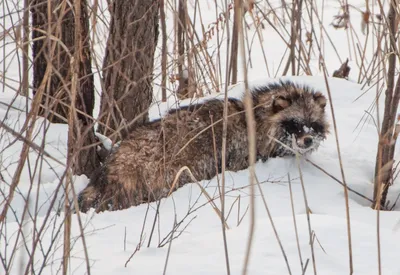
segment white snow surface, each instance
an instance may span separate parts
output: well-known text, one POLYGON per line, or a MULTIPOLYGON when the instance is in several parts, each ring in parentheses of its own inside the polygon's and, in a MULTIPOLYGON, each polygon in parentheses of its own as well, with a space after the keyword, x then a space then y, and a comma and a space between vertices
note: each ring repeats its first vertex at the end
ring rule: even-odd
MULTIPOLYGON (((182 225, 175 234, 183 233, 172 244, 167 269, 168 273, 179 274, 190 272, 194 274, 220 274, 225 272, 225 265, 221 223, 215 212, 209 204, 201 207, 206 201, 197 184, 188 184, 160 202, 160 219, 157 223, 150 247, 147 247, 157 204, 150 204, 143 232, 145 237, 144 245, 124 268, 124 264, 139 242, 146 212, 148 205, 142 205, 121 211, 81 214, 85 230, 85 238, 93 274, 130 274, 134 273, 159 274, 163 272, 168 246, 157 248, 158 244, 171 231, 175 217, 178 223, 184 218, 182 225), (189 209, 200 208, 185 218, 189 209)), ((342 274, 348 272, 348 242, 343 187, 305 161, 300 162, 310 211, 311 228, 318 240, 314 245, 317 270, 322 274, 342 274)), ((329 79, 335 111, 346 181, 350 187, 371 198, 377 139, 375 126, 369 121, 361 128, 356 128, 363 112, 373 100, 374 94, 368 94, 353 102, 361 92, 359 85, 341 79, 329 79)), ((312 267, 306 211, 297 165, 294 159, 277 158, 256 164, 256 173, 275 225, 293 273, 301 274, 300 264, 296 242, 287 176, 289 172, 292 179, 293 197, 303 261, 310 260, 307 274, 312 274, 312 267)), ((226 207, 229 212, 227 238, 231 271, 236 275, 242 268, 249 228, 249 214, 245 215, 238 227, 238 223, 249 204, 249 171, 245 170, 238 172, 227 172, 227 190, 226 207), (240 210, 238 198, 240 194, 240 210)), ((376 211, 371 210, 369 202, 349 192, 353 257, 356 274, 377 274, 377 264, 376 211)), ((260 194, 257 189, 256 206, 255 233, 249 268, 250 274, 287 274, 287 269, 260 194)), ((400 243, 400 234, 396 226, 399 221, 398 211, 380 212, 381 245, 384 274, 400 274, 396 252, 400 243)), ((341 180, 335 137, 331 134, 310 159, 336 177, 341 180)), ((54 172, 44 170, 40 184, 34 184, 33 190, 38 190, 40 209, 36 223, 38 228, 44 222, 43 218, 58 182, 54 172)), ((83 274, 86 270, 76 213, 74 214, 72 224, 73 247, 72 251, 71 268, 76 274, 83 274)), ((65 142, 60 146, 60 131, 66 136, 66 125, 52 125, 47 137, 46 148, 58 143, 60 153, 65 153, 65 142)), ((56 246, 45 270, 46 275, 58 269, 61 262, 61 235, 55 240, 56 246)), ((325 82, 321 77, 295 77, 290 79, 299 83, 306 83, 326 93, 325 82)), ((14 214, 10 211, 7 224, 8 242, 16 241, 10 232, 18 231, 18 223, 14 221, 14 214)), ((208 193, 217 195, 217 178, 200 182, 206 189, 208 193)), ((12 208, 17 214, 23 211, 23 198, 19 193, 12 203, 12 208)), ((42 237, 43 247, 52 242, 55 229, 51 225, 42 237)), ((22 178, 18 191, 26 197, 29 187, 27 178, 22 178)), ((389 191, 389 200, 393 202, 400 190, 398 181, 389 191)), ((75 179, 76 192, 80 191, 87 181, 83 176, 75 179)), ((32 231, 32 221, 25 224, 28 244, 32 231)), ((62 221, 63 213, 58 216, 53 211, 49 217, 62 221)), ((239 84, 232 92, 240 94, 241 88, 239 84)), ((34 191, 31 197, 32 203, 36 195, 34 191)), ((330 119, 330 109, 328 104, 327 113, 330 119)), ((154 108, 152 114, 159 112, 154 108)), ((219 206, 219 199, 214 202, 219 206)), ((8 249, 2 245, 0 249, 8 249)), ((22 255, 24 249, 20 247, 22 255)))
MULTIPOLYGON (((80 214, 83 225, 87 251, 92 274, 162 274, 166 267, 166 274, 225 274, 226 268, 221 221, 197 184, 186 185, 160 201, 158 219, 152 232, 158 203, 144 204, 121 211, 80 214), (180 235, 170 243, 166 243, 175 222, 180 224, 173 236, 180 235), (125 267, 127 261, 140 242, 141 235, 144 243, 125 267)), ((0 254, 11 256, 14 243, 18 243, 9 274, 23 274, 21 266, 25 267, 32 244, 32 235, 41 234, 33 265, 38 274, 61 274, 63 242, 63 192, 57 188, 65 169, 62 165, 48 158, 43 162, 37 162, 38 154, 32 149, 10 208, 0 241, 0 254), (17 235, 21 218, 27 198, 29 198, 29 215, 25 215, 23 235, 17 235), (42 174, 31 174, 28 169, 42 164, 42 174), (51 201, 55 198, 54 206, 50 209, 51 201)), ((328 78, 332 99, 326 108, 327 117, 333 126, 330 103, 334 106, 339 142, 347 186, 372 199, 373 181, 378 135, 374 120, 366 112, 375 116, 375 110, 370 108, 375 100, 375 89, 368 90, 356 83, 358 69, 353 69, 348 80, 328 78)), ((291 158, 278 158, 256 163, 255 171, 292 273, 302 275, 293 219, 296 219, 302 262, 308 262, 306 274, 314 274, 304 194, 299 176, 298 162, 291 158), (295 217, 292 212, 287 174, 291 176, 295 217)), ((349 274, 349 248, 344 190, 338 182, 302 159, 300 165, 309 208, 311 229, 314 239, 315 264, 318 274, 349 274)), ((226 172, 226 222, 229 227, 226 232, 231 274, 240 274, 243 267, 250 226, 249 203, 249 170, 226 172)), ((354 274, 378 274, 377 223, 377 212, 370 208, 370 202, 349 191, 351 240, 354 274)), ((250 274, 288 274, 287 267, 258 188, 256 186, 255 209, 255 229, 248 270, 250 274)), ((400 274, 398 255, 400 247, 400 207, 396 206, 394 211, 379 213, 382 274, 400 274)), ((39 145, 44 144, 45 150, 62 163, 66 162, 68 129, 66 125, 51 124, 39 117, 36 125, 34 142, 39 145), (49 128, 45 137, 42 133, 45 127, 49 128)), ((1 170, 4 181, 0 183, 0 191, 8 195, 9 185, 16 169, 22 144, 0 128, 1 170)), ((25 109, 30 106, 23 97, 16 96, 12 90, 6 87, 0 95, 0 118, 17 132, 21 129, 26 117, 25 109), (14 107, 7 112, 7 105, 14 107)), ((334 130, 331 126, 331 134, 309 158, 333 176, 342 181, 334 130)), ((70 274, 86 274, 85 256, 77 214, 72 215, 70 274)), ((253 67, 249 72, 251 86, 263 85, 278 80, 266 77, 264 64, 255 60, 261 57, 260 48, 254 48, 253 53, 253 67)), ((328 95, 325 80, 317 70, 318 58, 314 59, 315 77, 283 77, 297 83, 306 84, 328 95)), ((269 41, 278 41, 267 49, 267 56, 277 64, 285 48, 275 33, 269 27, 262 32, 269 41)), ((155 119, 177 104, 172 98, 165 103, 155 103, 150 111, 150 118, 155 119)), ((199 182, 211 196, 218 197, 218 178, 199 182)), ((325 58, 330 72, 341 64, 327 44, 325 58)), ((74 177, 75 193, 81 191, 89 181, 85 176, 74 177)), ((400 192, 400 184, 397 179, 388 194, 388 200, 393 203, 400 192)), ((337 1, 327 1, 326 28, 335 11, 337 1)), ((245 86, 241 83, 230 88, 229 96, 241 97, 245 86)), ((346 39, 345 31, 329 29, 335 42, 346 39)), ((346 58, 347 43, 336 43, 337 51, 346 58)), ((8 76, 17 80, 16 65, 12 64, 8 76)), ((211 23, 216 15, 212 10, 202 19, 211 23)), ((224 96, 213 94, 201 100, 224 96)), ((221 201, 217 198, 213 201, 220 208, 221 201)), ((179 105, 189 104, 192 100, 184 100, 179 105)), ((0 275, 5 273, 4 266, 0 265, 0 275)), ((399 159, 399 151, 395 150, 395 159, 399 159)), ((379 109, 383 110, 383 98, 379 109)))

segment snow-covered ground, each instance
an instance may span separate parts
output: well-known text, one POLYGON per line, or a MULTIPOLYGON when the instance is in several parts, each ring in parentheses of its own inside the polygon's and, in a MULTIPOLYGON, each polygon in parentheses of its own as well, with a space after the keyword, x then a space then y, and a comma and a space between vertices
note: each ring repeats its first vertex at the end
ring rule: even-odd
MULTIPOLYGON (((152 231, 158 203, 137 206, 122 211, 80 214, 83 224, 91 274, 160 274, 166 269, 167 274, 225 274, 226 268, 221 221, 196 184, 188 184, 160 202, 158 219, 152 231), (128 259, 142 241, 142 247, 126 265, 128 259), (168 243, 171 233, 179 237, 168 243), (172 230, 175 223, 180 224, 176 230, 172 230)), ((33 263, 36 273, 51 274, 61 273, 64 215, 59 209, 63 201, 63 192, 58 190, 60 180, 65 168, 54 160, 38 161, 38 154, 31 150, 5 224, 1 225, 0 250, 3 262, 12 263, 9 274, 23 274, 32 248, 32 237, 41 234, 33 263), (29 193, 29 215, 25 216, 22 236, 17 233, 29 193), (41 164, 41 174, 32 173, 41 164), (18 250, 14 256, 12 250, 16 242, 18 250), (57 194, 54 206, 49 208, 57 194)), ((356 84, 359 70, 352 59, 350 81, 328 78, 335 114, 346 182, 353 189, 371 199, 378 137, 374 121, 366 112, 374 116, 376 111, 371 108, 375 99, 375 89, 361 90, 362 85, 356 84)), ((308 260, 306 274, 314 274, 304 196, 296 159, 277 159, 256 163, 256 174, 290 267, 292 274, 302 274, 299 252, 304 266, 308 260), (292 212, 287 174, 290 174, 299 243, 298 250, 292 212)), ((349 274, 347 225, 343 187, 334 180, 303 159, 300 163, 309 207, 311 228, 314 239, 315 263, 318 274, 349 274)), ((231 274, 238 274, 242 271, 250 226, 249 203, 249 171, 227 172, 226 183, 227 242, 231 274)), ((378 274, 377 223, 377 212, 370 208, 370 202, 351 192, 349 196, 354 274, 378 274)), ((256 187, 255 211, 255 232, 249 267, 249 274, 288 274, 288 270, 260 193, 256 187)), ((382 274, 400 274, 397 254, 400 248, 400 205, 392 211, 379 213, 382 274)), ((65 164, 67 140, 67 126, 51 124, 39 117, 34 142, 40 145, 56 159, 65 164), (43 129, 47 127, 47 134, 43 137, 43 129)), ((1 173, 5 181, 0 183, 0 190, 6 194, 15 171, 22 144, 1 128, 0 142, 1 158, 1 173)), ((26 99, 17 95, 7 87, 0 95, 0 118, 16 131, 20 130, 25 120, 26 99)), ((309 159, 338 179, 342 181, 334 132, 332 127, 330 136, 309 159)), ((77 214, 72 214, 70 274, 86 274, 85 256, 77 214)), ((324 10, 324 25, 329 33, 342 60, 349 56, 346 33, 342 30, 335 31, 329 24, 338 7, 338 1, 327 1, 324 10)), ((263 31, 265 50, 270 63, 275 71, 286 48, 276 33, 267 26, 263 31)), ((268 77, 260 49, 255 45, 252 51, 253 67, 248 71, 252 86, 273 82, 274 73, 268 77)), ((317 76, 285 77, 299 83, 305 83, 327 94, 326 82, 318 70, 318 56, 314 56, 312 64, 317 76)), ((341 65, 332 47, 325 41, 324 56, 329 73, 341 65)), ((167 103, 153 104, 149 115, 153 120, 176 103, 172 97, 167 103)), ((218 180, 199 182, 211 196, 218 197, 218 180)), ((208 23, 216 21, 211 1, 205 1, 203 20, 208 23)), ((387 198, 393 203, 400 192, 400 184, 397 179, 387 198)), ((74 186, 77 193, 85 187, 87 178, 76 176, 74 186)), ((12 63, 6 72, 8 77, 18 79, 18 64, 12 63)), ((230 96, 239 97, 243 91, 243 83, 230 88, 230 96)), ((371 59, 372 48, 367 51, 367 62, 371 59)), ((326 114, 332 122, 329 103, 326 114)), ((5 274, 5 267, 0 264, 0 274, 5 274)), ((358 14, 354 13, 353 20, 358 23, 358 14)), ((221 202, 216 197, 215 204, 219 207, 221 202)), ((357 1, 361 9, 364 1, 357 1)), ((154 98, 159 98, 157 87, 154 98)), ((394 159, 399 159, 398 149, 394 159)), ((1 51, 0 60, 5 60, 1 51)), ((208 97, 222 96, 213 94, 208 97)))

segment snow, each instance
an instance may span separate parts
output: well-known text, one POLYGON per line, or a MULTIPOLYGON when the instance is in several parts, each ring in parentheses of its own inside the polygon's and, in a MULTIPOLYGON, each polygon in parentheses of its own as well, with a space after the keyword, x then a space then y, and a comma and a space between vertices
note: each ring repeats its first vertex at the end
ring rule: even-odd
MULTIPOLYGON (((183 187, 159 203, 159 215, 152 234, 152 229, 158 203, 137 206, 122 211, 80 214, 83 225, 92 274, 161 274, 165 267, 169 248, 170 250, 166 269, 168 274, 226 274, 223 238, 220 219, 197 185, 193 183, 183 187), (173 234, 180 237, 173 240, 170 247, 168 241, 175 219, 180 225, 173 234), (141 241, 142 236, 143 246, 124 267, 127 261, 141 241)), ((308 162, 291 158, 277 158, 255 164, 256 174, 293 274, 302 274, 293 220, 288 178, 289 173, 293 195, 293 204, 303 265, 309 260, 306 274, 313 274, 309 232, 303 191, 299 176, 300 165, 310 212, 311 229, 315 237, 314 246, 317 274, 349 274, 347 225, 344 190, 341 185, 308 162)), ((42 274, 53 274, 60 272, 63 246, 63 193, 60 184, 66 167, 46 157, 41 163, 38 153, 31 149, 28 162, 25 166, 5 224, 1 225, 0 254, 12 263, 10 274, 24 274, 20 269, 26 267, 32 245, 32 238, 41 232, 40 242, 34 258, 34 267, 37 274, 43 267, 42 274), (25 215, 22 229, 23 235, 17 234, 29 193, 29 215, 25 215), (41 173, 32 173, 41 167, 41 173), (13 250, 16 254, 10 260, 13 250)), ((375 117, 375 90, 357 84, 358 69, 355 57, 349 62, 352 69, 349 80, 329 78, 328 82, 332 97, 345 176, 348 187, 372 199, 375 162, 378 137, 374 120, 366 112, 375 117)), ((249 203, 249 170, 226 172, 226 189, 227 239, 231 274, 238 274, 242 271, 250 226, 249 203)), ((377 225, 377 212, 370 208, 370 202, 349 191, 354 274, 378 274, 377 225)), ((255 212, 255 232, 249 267, 249 274, 288 274, 287 267, 272 227, 258 187, 256 187, 255 212)), ((258 62, 262 55, 260 47, 255 44, 252 52, 253 66, 249 71, 250 87, 275 82, 282 71, 278 64, 286 48, 276 33, 268 26, 262 33, 271 73, 267 75, 264 62, 258 62)), ((400 246, 399 205, 392 211, 379 213, 382 274, 399 274, 398 253, 400 246)), ((67 126, 50 123, 40 117, 36 122, 34 142, 41 146, 60 162, 65 163, 67 150, 67 126)), ((4 89, 0 96, 0 116, 6 125, 18 132, 22 128, 30 102, 19 96, 10 88, 0 86, 4 89)), ((17 165, 22 143, 0 128, 1 173, 5 181, 0 183, 0 190, 6 195, 17 165)), ((319 149, 307 158, 342 182, 334 130, 331 126, 331 134, 320 144, 319 149)), ((77 213, 72 216, 70 274, 86 274, 85 257, 77 213)), ((325 1, 324 14, 324 25, 331 36, 342 59, 348 57, 347 37, 344 31, 334 31, 329 24, 338 7, 337 1, 325 1)), ((318 67, 318 56, 314 56, 312 67, 315 76, 283 77, 297 83, 309 85, 327 95, 327 86, 318 67)), ((150 111, 150 119, 157 119, 169 109, 193 103, 194 99, 178 102, 171 96, 166 103, 155 102, 150 111)), ((327 68, 331 72, 341 66, 332 46, 325 41, 324 54, 327 68)), ((220 207, 217 187, 219 177, 200 183, 220 207)), ((212 1, 204 1, 203 20, 208 23, 216 21, 212 1)), ((388 200, 393 203, 400 192, 400 184, 398 178, 388 193, 388 200)), ((74 176, 75 193, 83 189, 89 180, 83 176, 74 176)), ((12 61, 6 76, 18 81, 18 64, 12 61)), ((229 96, 240 97, 244 90, 244 83, 230 87, 229 96)), ((107 149, 111 146, 108 138, 98 135, 107 149)), ((217 97, 222 98, 223 94, 212 93, 199 101, 217 97)), ((333 127, 329 101, 325 111, 333 127)), ((367 51, 366 61, 371 60, 372 46, 367 51)), ((155 99, 160 99, 159 88, 155 89, 155 99)), ((5 273, 4 266, 0 264, 0 275, 5 273)), ((399 150, 395 151, 395 159, 399 159, 399 150)), ((356 12, 353 17, 356 23, 359 16, 356 12)), ((7 51, 12 51, 12 42, 7 47, 7 51)), ((212 39, 209 51, 213 51, 212 39)), ((383 99, 379 110, 383 111, 383 99)), ((358 1, 361 8, 364 1, 358 1)), ((0 204, 3 208, 3 195, 0 204)), ((223 47, 221 58, 225 55, 223 47)))

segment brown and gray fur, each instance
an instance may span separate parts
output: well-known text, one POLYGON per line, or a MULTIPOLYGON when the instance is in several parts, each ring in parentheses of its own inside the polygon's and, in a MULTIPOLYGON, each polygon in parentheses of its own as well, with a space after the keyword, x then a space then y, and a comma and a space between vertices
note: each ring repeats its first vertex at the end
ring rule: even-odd
MULTIPOLYGON (((123 209, 146 202, 155 201, 168 195, 177 172, 186 165, 197 180, 210 179, 221 171, 222 123, 224 102, 220 100, 211 100, 204 103, 171 111, 163 118, 132 130, 119 146, 107 159, 102 167, 93 175, 89 184, 80 194, 78 199, 80 210, 85 212, 92 207, 98 211, 123 209)), ((296 85, 290 82, 279 83, 253 89, 252 95, 256 125, 257 142, 256 147, 258 159, 266 160, 270 157, 291 156, 293 152, 274 140, 276 139, 302 153, 314 151, 329 132, 324 111, 327 99, 319 92, 315 92, 309 87, 296 85)), ((244 107, 242 100, 229 99, 227 103, 228 111, 226 161, 226 169, 232 172, 248 168, 248 140, 244 107)), ((187 172, 183 172, 178 181, 177 188, 193 181, 187 172)))

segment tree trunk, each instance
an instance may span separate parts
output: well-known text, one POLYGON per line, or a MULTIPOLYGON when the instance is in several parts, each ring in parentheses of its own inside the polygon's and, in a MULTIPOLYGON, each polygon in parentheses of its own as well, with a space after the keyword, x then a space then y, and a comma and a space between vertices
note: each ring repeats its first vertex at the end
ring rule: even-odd
POLYGON ((179 85, 176 91, 177 98, 181 99, 193 98, 196 93, 197 86, 196 85, 192 57, 193 54, 190 49, 190 45, 189 41, 194 38, 189 35, 188 25, 187 0, 179 0, 177 30, 178 61, 178 73, 179 85))
POLYGON ((69 150, 71 150, 74 145, 77 149, 73 168, 73 173, 79 175, 84 174, 89 177, 100 165, 99 157, 96 152, 96 140, 94 132, 94 122, 92 117, 94 105, 94 84, 91 66, 91 57, 89 41, 89 19, 87 7, 87 2, 84 0, 80 0, 81 4, 80 17, 80 23, 77 27, 77 30, 75 44, 75 50, 80 52, 74 53, 78 73, 77 94, 75 105, 77 111, 77 115, 74 115, 74 138, 77 142, 74 144, 69 144, 69 150))
POLYGON ((148 120, 148 110, 152 101, 152 86, 154 54, 158 36, 158 19, 159 1, 155 0, 148 0, 144 1, 136 0, 114 0, 111 13, 110 33, 108 39, 106 47, 106 53, 103 66, 103 74, 105 90, 102 94, 99 119, 100 122, 98 131, 108 136, 114 141, 120 138, 134 125, 138 125, 142 124, 148 120))
POLYGON ((67 123, 68 113, 68 107, 70 100, 68 93, 71 78, 70 71, 70 58, 73 54, 74 40, 74 18, 70 6, 66 1, 60 0, 32 0, 31 10, 33 30, 32 35, 33 41, 33 88, 34 96, 43 79, 46 68, 49 63, 52 67, 52 73, 46 87, 39 111, 39 115, 46 117, 52 122, 57 123, 67 123), (55 41, 59 39, 62 43, 55 41))
POLYGON ((183 74, 183 72, 185 64, 185 37, 187 29, 186 22, 186 13, 184 7, 184 1, 186 0, 179 0, 178 9, 178 17, 177 32, 177 36, 178 56, 179 54, 178 61, 178 75, 181 77, 183 74))
POLYGON ((74 114, 75 120, 74 125, 74 142, 68 145, 69 153, 74 152, 76 161, 73 167, 73 172, 79 175, 84 174, 88 176, 100 165, 96 152, 96 146, 89 146, 95 142, 94 130, 92 117, 94 104, 94 89, 89 42, 89 21, 86 1, 81 0, 81 12, 79 28, 79 36, 75 34, 76 27, 73 10, 74 1, 58 0, 32 0, 31 8, 33 29, 32 36, 34 40, 33 45, 33 54, 34 94, 42 81, 47 66, 52 66, 52 72, 45 89, 39 113, 55 123, 67 123, 71 101, 71 83, 73 72, 75 72, 77 81, 74 114), (74 70, 70 65, 75 55, 74 61, 78 69, 74 70), (60 39, 62 43, 49 36, 60 39), (75 37, 79 37, 81 41, 76 41, 75 37))

